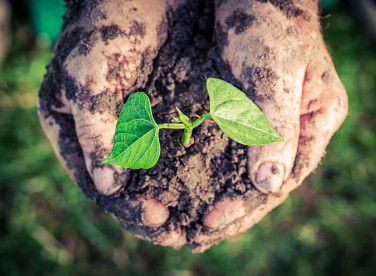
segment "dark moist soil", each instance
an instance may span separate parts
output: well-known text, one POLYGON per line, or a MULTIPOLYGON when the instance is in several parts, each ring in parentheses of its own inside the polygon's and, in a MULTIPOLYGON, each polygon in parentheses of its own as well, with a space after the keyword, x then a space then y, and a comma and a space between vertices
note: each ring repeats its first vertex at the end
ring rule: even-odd
MULTIPOLYGON (((76 181, 85 194, 106 210, 116 215, 126 229, 132 230, 133 225, 124 223, 130 219, 142 224, 142 214, 129 214, 129 209, 124 199, 136 199, 146 196, 154 197, 168 207, 170 214, 167 222, 162 227, 145 230, 158 235, 180 227, 186 230, 189 248, 198 249, 204 245, 194 243, 194 238, 200 233, 216 236, 215 241, 222 240, 220 232, 203 227, 202 219, 213 207, 214 203, 225 196, 245 199, 250 210, 266 203, 267 195, 262 194, 255 189, 248 177, 247 164, 247 147, 230 140, 211 119, 207 119, 203 124, 193 130, 193 144, 186 149, 179 143, 183 131, 162 129, 160 133, 161 154, 156 166, 147 170, 131 170, 128 174, 118 176, 124 187, 114 196, 103 196, 97 192, 85 167, 74 129, 74 120, 68 115, 59 115, 51 110, 51 105, 59 106, 60 95, 56 93, 62 80, 63 70, 60 66, 68 54, 76 45, 67 38, 66 43, 61 43, 56 50, 55 56, 51 63, 40 92, 40 104, 42 113, 53 117, 63 130, 60 134, 59 144, 61 148, 61 154, 70 168, 74 168, 76 181)), ((173 117, 177 117, 176 106, 193 120, 209 111, 209 99, 205 84, 208 77, 220 78, 234 85, 245 92, 251 99, 255 97, 251 87, 247 92, 233 76, 229 67, 220 57, 220 51, 227 43, 227 31, 214 24, 214 1, 190 1, 173 13, 169 12, 166 21, 168 25, 168 38, 153 63, 153 72, 149 75, 141 71, 139 79, 147 79, 147 85, 143 84, 129 92, 145 91, 151 99, 153 114, 157 123, 173 122, 173 117)), ((227 29, 239 27, 239 34, 251 24, 252 18, 239 11, 227 20, 227 29), (249 20, 244 25, 240 20, 245 18, 249 20)), ((113 36, 117 33, 116 29, 103 30, 103 35, 113 36)), ((76 92, 77 88, 67 89, 67 98, 75 96, 68 93, 69 89, 76 92)), ((65 22, 69 21, 73 13, 66 14, 65 22)), ((83 54, 91 49, 89 43, 84 50, 83 54)), ((66 85, 75 82, 65 80, 66 85)), ((70 5, 80 5, 71 1, 70 5)))
MULTIPOLYGON (((153 168, 146 170, 132 170, 129 182, 120 196, 130 200, 146 195, 154 197, 164 204, 169 206, 170 214, 167 224, 171 223, 185 227, 188 239, 192 240, 197 233, 207 231, 202 226, 202 217, 213 208, 213 203, 226 195, 234 198, 241 197, 246 199, 250 209, 255 208, 266 202, 267 196, 260 194, 253 186, 248 176, 247 167, 247 147, 230 140, 211 119, 207 119, 201 126, 193 130, 192 139, 194 143, 186 149, 180 143, 182 130, 170 130, 162 129, 160 133, 161 155, 157 163, 153 168)), ((149 79, 147 86, 136 90, 147 91, 153 105, 152 111, 157 123, 173 122, 173 117, 177 117, 175 106, 181 109, 183 113, 190 116, 192 120, 205 113, 209 112, 209 99, 205 84, 208 77, 220 78, 242 89, 241 85, 233 76, 228 67, 219 56, 219 49, 212 46, 216 44, 217 36, 214 30, 214 5, 207 0, 201 3, 193 2, 178 9, 177 13, 169 16, 169 36, 167 41, 154 63, 154 70, 149 79)), ((226 39, 221 38, 222 43, 226 43, 226 39)))

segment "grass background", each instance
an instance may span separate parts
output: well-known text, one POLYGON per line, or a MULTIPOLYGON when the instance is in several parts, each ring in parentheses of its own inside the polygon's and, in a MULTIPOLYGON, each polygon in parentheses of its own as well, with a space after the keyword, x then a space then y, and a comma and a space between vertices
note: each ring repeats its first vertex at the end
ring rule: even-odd
POLYGON ((51 56, 51 51, 44 37, 34 36, 27 18, 13 18, 12 33, 12 43, 0 72, 0 275, 162 275, 171 276, 214 275, 376 275, 376 113, 376 46, 363 36, 346 6, 338 4, 328 17, 322 18, 324 36, 332 55, 338 73, 348 91, 350 106, 349 116, 340 130, 333 138, 321 165, 287 201, 250 230, 213 247, 202 254, 193 254, 186 248, 177 251, 137 239, 121 229, 117 222, 84 197, 63 171, 42 131, 38 121, 36 108, 38 91, 47 65, 51 56))

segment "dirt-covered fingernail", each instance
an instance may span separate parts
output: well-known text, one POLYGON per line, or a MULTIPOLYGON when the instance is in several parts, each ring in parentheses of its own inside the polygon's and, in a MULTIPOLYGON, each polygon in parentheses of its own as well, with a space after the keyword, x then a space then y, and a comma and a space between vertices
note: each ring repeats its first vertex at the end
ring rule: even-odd
POLYGON ((245 208, 243 202, 243 200, 239 199, 233 199, 226 197, 217 202, 214 206, 213 210, 206 215, 203 221, 204 225, 210 228, 220 228, 245 215, 245 208))
POLYGON ((111 168, 107 167, 102 167, 104 168, 95 168, 93 171, 93 178, 96 188, 98 192, 104 195, 111 195, 118 191, 120 187, 119 185, 116 185, 114 178, 114 172, 111 168))
POLYGON ((274 193, 279 191, 282 185, 283 181, 284 171, 284 167, 281 165, 270 163, 265 163, 261 165, 260 165, 257 172, 256 179, 254 185, 260 192, 265 193, 274 193))
POLYGON ((154 198, 150 198, 146 199, 141 199, 142 205, 142 210, 141 217, 142 221, 145 226, 153 227, 157 227, 163 224, 167 221, 169 214, 168 208, 166 206, 159 202, 154 198))

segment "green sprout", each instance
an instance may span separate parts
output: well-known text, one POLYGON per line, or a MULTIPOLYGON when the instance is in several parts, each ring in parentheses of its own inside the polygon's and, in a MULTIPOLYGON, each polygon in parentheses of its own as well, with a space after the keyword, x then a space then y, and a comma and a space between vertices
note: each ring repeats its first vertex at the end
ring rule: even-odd
POLYGON ((125 168, 136 169, 148 169, 154 166, 158 160, 160 155, 159 129, 183 129, 184 133, 181 140, 182 145, 187 147, 192 134, 192 130, 200 125, 206 118, 212 118, 224 133, 237 142, 248 146, 265 144, 283 141, 282 137, 277 134, 271 124, 257 106, 241 91, 232 85, 222 80, 213 78, 209 78, 206 84, 209 96, 210 104, 210 112, 203 115, 193 122, 176 107, 179 117, 175 118, 176 124, 167 123, 158 125, 153 118, 149 97, 143 92, 137 92, 130 95, 120 114, 116 127, 114 139, 114 145, 110 156, 101 163, 106 164, 114 164, 125 168))

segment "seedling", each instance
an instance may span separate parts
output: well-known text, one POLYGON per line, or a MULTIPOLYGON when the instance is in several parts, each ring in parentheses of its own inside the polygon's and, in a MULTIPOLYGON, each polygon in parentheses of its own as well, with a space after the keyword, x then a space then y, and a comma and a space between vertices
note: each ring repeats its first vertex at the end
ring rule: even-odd
POLYGON ((201 124, 206 118, 212 118, 224 133, 237 142, 246 145, 259 145, 284 141, 275 131, 273 127, 258 107, 241 91, 232 85, 222 80, 213 78, 209 78, 206 84, 209 96, 210 104, 210 112, 203 115, 193 122, 176 107, 179 117, 174 118, 177 124, 157 124, 153 118, 149 97, 143 92, 137 92, 130 95, 125 105, 120 114, 116 127, 114 139, 114 145, 110 156, 101 163, 106 164, 113 164, 132 169, 147 169, 153 167, 159 159, 160 154, 159 129, 181 129, 185 131, 180 142, 186 147, 189 145, 189 141, 192 134, 192 130, 201 124))

